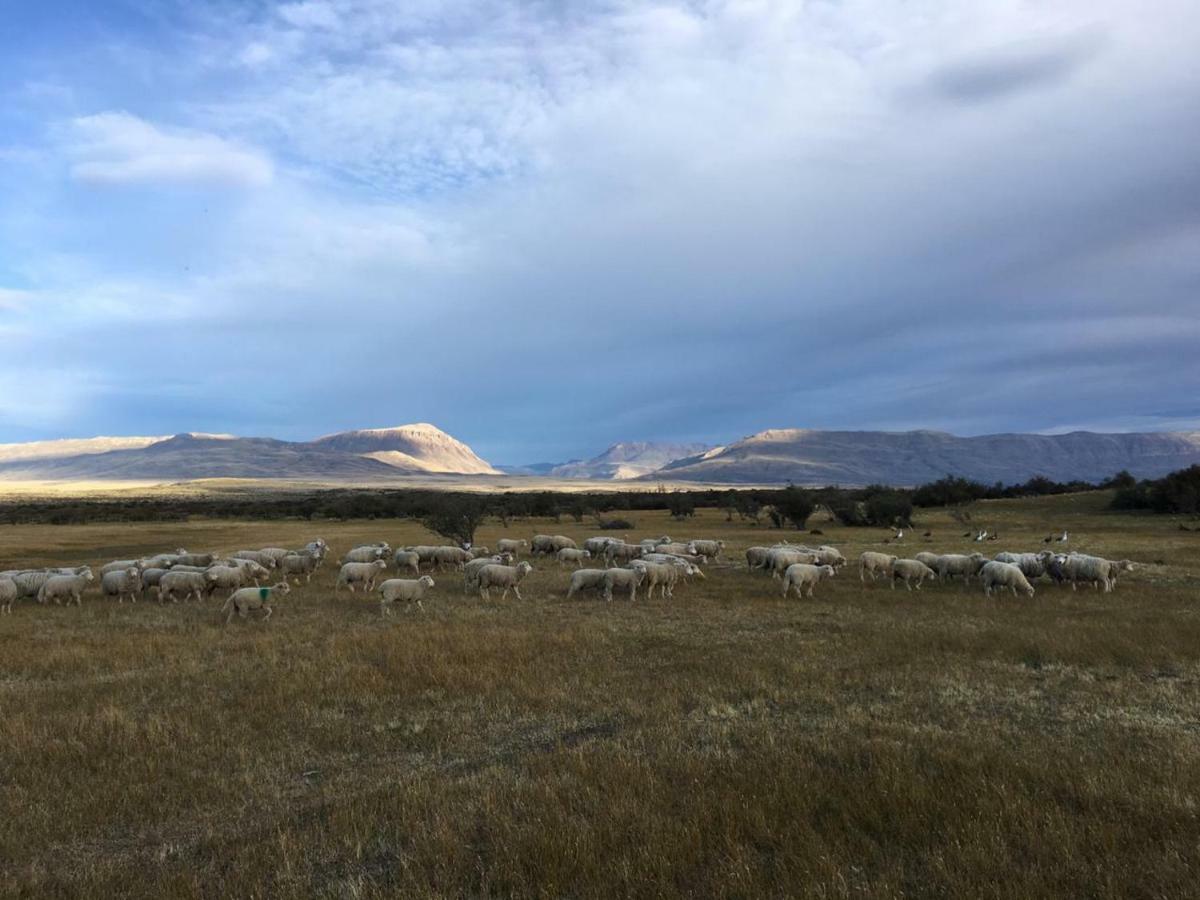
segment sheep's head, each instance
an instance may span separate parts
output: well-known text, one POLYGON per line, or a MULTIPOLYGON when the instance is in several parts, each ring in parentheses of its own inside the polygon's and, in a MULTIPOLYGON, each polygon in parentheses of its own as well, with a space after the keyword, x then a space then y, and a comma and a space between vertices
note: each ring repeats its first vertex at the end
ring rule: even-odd
POLYGON ((822 565, 820 568, 822 577, 827 578, 835 576, 835 570, 833 566, 827 565, 822 565))
POLYGON ((519 575, 524 576, 531 572, 533 570, 533 566, 528 561, 522 561, 517 567, 517 571, 519 575))
POLYGON ((386 560, 378 559, 371 565, 376 569, 381 571, 386 568, 386 560))
POLYGON ((581 553, 582 558, 590 559, 592 555, 589 550, 583 550, 581 553))
POLYGON ((275 584, 272 589, 277 593, 286 594, 290 593, 290 584, 285 580, 285 581, 275 584))
POLYGON ((433 588, 435 585, 434 579, 430 575, 425 575, 418 579, 418 581, 420 584, 427 588, 433 588))

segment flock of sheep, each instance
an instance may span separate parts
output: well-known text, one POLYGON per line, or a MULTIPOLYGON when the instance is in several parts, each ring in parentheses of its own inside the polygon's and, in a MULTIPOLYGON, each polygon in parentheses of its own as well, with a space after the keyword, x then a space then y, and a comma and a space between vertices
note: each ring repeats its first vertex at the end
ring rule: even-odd
MULTIPOLYGON (((600 591, 607 601, 619 592, 636 601, 639 587, 650 597, 672 598, 679 583, 704 576, 701 566, 719 559, 725 542, 717 540, 672 541, 669 535, 633 543, 607 536, 588 538, 581 547, 567 536, 539 534, 530 540, 502 538, 494 554, 489 548, 436 545, 392 548, 386 541, 354 547, 341 560, 334 591, 378 593, 382 615, 395 603, 413 603, 419 606, 436 581, 421 569, 461 571, 464 591, 489 600, 493 589, 521 598, 519 584, 534 569, 531 562, 517 559, 524 553, 576 567, 569 579, 567 599, 586 591, 600 591), (605 568, 584 568, 590 560, 603 560, 605 568), (387 577, 389 567, 411 577, 387 577)), ((329 556, 328 544, 319 538, 298 549, 274 548, 241 550, 222 557, 215 553, 191 553, 184 549, 143 558, 112 561, 99 569, 101 594, 121 602, 150 594, 162 602, 207 598, 220 589, 231 591, 221 610, 228 613, 226 623, 260 609, 270 619, 273 600, 290 592, 289 580, 308 582, 329 556)), ((1032 579, 1046 577, 1060 584, 1088 584, 1110 592, 1121 573, 1133 570, 1133 562, 1044 550, 1039 553, 1001 553, 991 560, 983 555, 917 553, 911 560, 875 551, 864 551, 859 558, 860 582, 874 581, 881 575, 912 590, 927 580, 980 579, 986 596, 1004 589, 1033 596, 1032 579)), ((816 587, 848 563, 839 550, 829 546, 810 547, 786 543, 748 548, 745 555, 749 570, 767 571, 782 583, 783 595, 813 596, 816 587)), ((77 604, 96 577, 90 566, 0 571, 0 611, 10 614, 15 600, 77 604)))

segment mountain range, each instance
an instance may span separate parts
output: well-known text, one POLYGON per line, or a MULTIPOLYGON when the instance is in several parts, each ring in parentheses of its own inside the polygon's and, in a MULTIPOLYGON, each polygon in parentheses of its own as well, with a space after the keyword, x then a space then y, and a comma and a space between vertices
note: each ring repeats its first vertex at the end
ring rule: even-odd
POLYGON ((1103 434, 1083 431, 1057 435, 1009 434, 962 437, 934 431, 883 432, 776 429, 760 432, 725 446, 685 443, 619 442, 589 460, 494 467, 466 445, 432 425, 424 423, 387 428, 347 431, 299 442, 253 437, 192 433, 155 437, 108 437, 0 445, 0 481, 180 481, 208 478, 238 478, 346 481, 380 481, 425 476, 537 477, 562 480, 698 482, 720 484, 866 485, 872 483, 915 485, 953 474, 985 483, 1019 483, 1039 475, 1058 481, 1099 481, 1123 469, 1140 478, 1156 477, 1200 462, 1200 432, 1103 434))

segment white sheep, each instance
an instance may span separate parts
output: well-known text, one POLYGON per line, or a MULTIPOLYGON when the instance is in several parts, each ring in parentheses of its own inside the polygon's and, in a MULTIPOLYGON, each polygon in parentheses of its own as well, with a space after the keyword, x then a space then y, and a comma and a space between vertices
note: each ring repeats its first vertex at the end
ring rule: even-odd
POLYGON ((116 597, 119 603, 123 603, 124 597, 129 596, 131 602, 136 602, 143 589, 142 571, 133 566, 123 571, 110 572, 101 577, 101 591, 107 597, 116 597))
POLYGON ((936 573, 938 566, 939 555, 928 551, 923 551, 915 554, 913 558, 926 565, 936 573))
POLYGON ((938 564, 935 568, 940 579, 945 580, 952 577, 963 577, 966 584, 970 583, 972 577, 978 574, 988 561, 984 555, 979 553, 973 553, 969 555, 955 554, 945 554, 938 557, 938 564))
POLYGON ((235 613, 244 619, 251 610, 261 609, 265 611, 264 622, 270 619, 273 612, 271 602, 290 592, 290 586, 286 580, 269 587, 245 587, 232 592, 222 607, 222 611, 229 610, 226 620, 226 625, 230 624, 235 613))
POLYGON ((842 568, 847 564, 847 560, 838 549, 827 545, 822 545, 816 548, 817 560, 817 564, 822 565, 829 565, 836 569, 842 568))
POLYGON ((615 588, 628 593, 631 602, 636 601, 637 588, 646 577, 646 568, 634 569, 615 568, 606 570, 604 582, 604 600, 611 602, 615 588))
POLYGON ((411 550, 397 549, 393 556, 393 563, 398 571, 410 570, 415 574, 419 574, 420 570, 420 563, 421 559, 419 554, 411 550))
POLYGON ((180 599, 186 600, 192 596, 198 601, 202 601, 209 595, 210 586, 206 576, 207 572, 180 572, 173 569, 165 573, 161 578, 158 585, 158 596, 160 604, 170 599, 175 603, 180 599))
POLYGON ((797 596, 813 598, 813 592, 816 585, 824 579, 833 577, 835 573, 834 567, 828 564, 818 565, 803 563, 797 563, 789 566, 785 571, 782 579, 783 583, 783 598, 787 597, 790 591, 795 590, 797 596))
POLYGON ((577 568, 582 567, 583 561, 591 558, 591 552, 585 549, 563 548, 555 555, 560 565, 574 563, 577 568))
POLYGON ((652 599, 654 587, 659 587, 661 599, 673 598, 674 588, 680 579, 692 568, 690 564, 682 561, 675 563, 662 563, 650 562, 640 559, 629 563, 629 569, 642 569, 646 572, 643 581, 646 591, 647 599, 652 599))
POLYGON ((724 540, 694 540, 690 543, 691 549, 689 553, 695 555, 701 555, 713 560, 717 559, 725 546, 724 540))
POLYGON ((529 542, 524 539, 518 539, 502 538, 497 541, 497 553, 510 553, 515 559, 519 556, 521 549, 529 547, 529 542))
POLYGON ((251 559, 233 558, 227 561, 231 567, 239 568, 242 572, 245 579, 253 582, 257 586, 271 577, 270 571, 264 566, 251 559))
POLYGON ((509 589, 513 591, 518 600, 523 599, 518 586, 520 581, 534 569, 529 562, 522 562, 514 567, 495 564, 484 566, 476 573, 476 582, 479 587, 481 599, 490 599, 490 587, 499 587, 503 589, 501 599, 506 599, 509 589))
POLYGON ((433 564, 440 570, 447 567, 462 569, 466 563, 475 558, 471 552, 458 547, 450 546, 435 547, 432 556, 433 564))
POLYGON ((612 541, 604 547, 604 555, 606 566, 612 566, 619 562, 625 562, 642 557, 645 551, 642 546, 628 544, 621 541, 612 541))
POLYGON ((815 549, 773 548, 767 554, 764 567, 771 572, 773 579, 779 579, 789 566, 798 564, 817 565, 819 556, 815 549))
POLYGON ((11 577, 0 577, 0 612, 11 615, 13 602, 18 599, 18 590, 16 584, 11 577))
POLYGON ((864 551, 860 556, 859 562, 860 566, 860 582, 865 582, 868 575, 873 583, 878 575, 880 574, 891 577, 892 573, 892 565, 898 560, 896 556, 874 551, 864 551))
POLYGON ((204 575, 209 587, 210 592, 218 589, 225 590, 237 590, 244 586, 246 581, 249 580, 245 569, 235 566, 213 566, 206 570, 204 575))
POLYGON ((745 556, 747 563, 747 568, 752 571, 765 569, 765 563, 771 548, 760 546, 755 546, 748 548, 745 552, 745 556))
POLYGON ((427 590, 435 586, 434 579, 428 575, 424 575, 416 579, 389 579, 382 582, 378 587, 381 597, 380 601, 381 615, 391 615, 390 608, 391 604, 399 601, 416 603, 417 607, 423 610, 422 598, 427 590))
POLYGON ((99 572, 101 576, 113 571, 123 571, 129 568, 148 568, 144 560, 138 559, 129 559, 125 560, 116 560, 108 563, 100 567, 99 572))
POLYGON ((278 560, 278 567, 285 580, 289 576, 293 576, 297 585, 302 574, 305 579, 305 583, 310 583, 312 575, 318 567, 319 558, 306 551, 301 553, 290 552, 278 560))
POLYGON ((553 535, 537 534, 530 541, 531 555, 551 555, 564 548, 577 548, 577 543, 568 537, 561 535, 553 535))
POLYGON ((81 597, 87 586, 95 577, 88 571, 78 575, 51 575, 43 584, 37 594, 37 599, 40 604, 52 599, 58 605, 65 598, 69 605, 72 601, 77 605, 81 605, 81 597))
POLYGON ((384 559, 377 559, 372 562, 353 562, 345 563, 341 566, 335 586, 335 596, 342 587, 348 587, 351 593, 355 593, 355 585, 361 583, 368 592, 374 590, 376 579, 386 570, 387 564, 384 559))
POLYGON ((701 563, 705 562, 705 557, 681 556, 657 553, 646 553, 640 558, 647 562, 679 566, 685 578, 697 577, 702 580, 707 580, 700 567, 701 563))
POLYGON ((578 569, 572 573, 566 598, 568 600, 576 593, 593 589, 602 589, 605 584, 605 576, 608 570, 604 569, 578 569))
POLYGON ((45 584, 50 578, 54 577, 53 573, 43 570, 27 570, 13 573, 9 576, 13 580, 17 587, 19 599, 37 597, 45 584))
POLYGON ((891 568, 891 586, 893 590, 898 580, 903 581, 908 590, 912 591, 914 583, 918 592, 923 581, 937 578, 937 574, 934 570, 921 561, 914 559, 894 559, 891 568))
POLYGON ((504 552, 488 557, 480 558, 469 561, 463 566, 464 584, 464 595, 477 588, 477 574, 484 567, 488 565, 502 565, 507 566, 512 564, 514 559, 511 554, 504 552))
POLYGON ((342 564, 351 563, 372 563, 382 559, 390 552, 379 545, 367 545, 353 548, 346 553, 342 559, 342 564))
POLYGON ((994 588, 1009 588, 1015 597, 1018 589, 1027 596, 1033 597, 1035 591, 1019 567, 1010 563, 994 561, 987 561, 981 570, 980 575, 986 597, 991 595, 994 588))
POLYGON ((275 569, 275 560, 270 556, 259 551, 253 550, 240 550, 230 555, 233 560, 246 560, 251 561, 268 570, 275 569))
POLYGON ((193 553, 181 549, 177 551, 177 557, 175 561, 176 566, 180 565, 193 566, 202 568, 206 568, 212 564, 216 557, 216 553, 205 553, 201 554, 193 553))

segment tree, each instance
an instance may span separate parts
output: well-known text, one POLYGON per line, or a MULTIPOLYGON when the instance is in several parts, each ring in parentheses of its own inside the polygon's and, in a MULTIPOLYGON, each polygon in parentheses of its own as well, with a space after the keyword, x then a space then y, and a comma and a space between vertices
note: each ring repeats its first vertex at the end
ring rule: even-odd
POLYGON ((776 527, 782 527, 782 521, 790 522, 798 531, 804 529, 808 519, 815 510, 817 505, 811 493, 800 489, 790 484, 776 497, 772 519, 776 521, 776 527))
POLYGON ((668 508, 672 517, 681 520, 695 515, 695 500, 686 492, 676 492, 669 495, 667 502, 668 508))
POLYGON ((463 546, 473 543, 476 530, 486 516, 486 506, 482 500, 474 496, 462 494, 439 495, 430 503, 429 510, 421 521, 425 528, 434 533, 451 540, 463 546))

